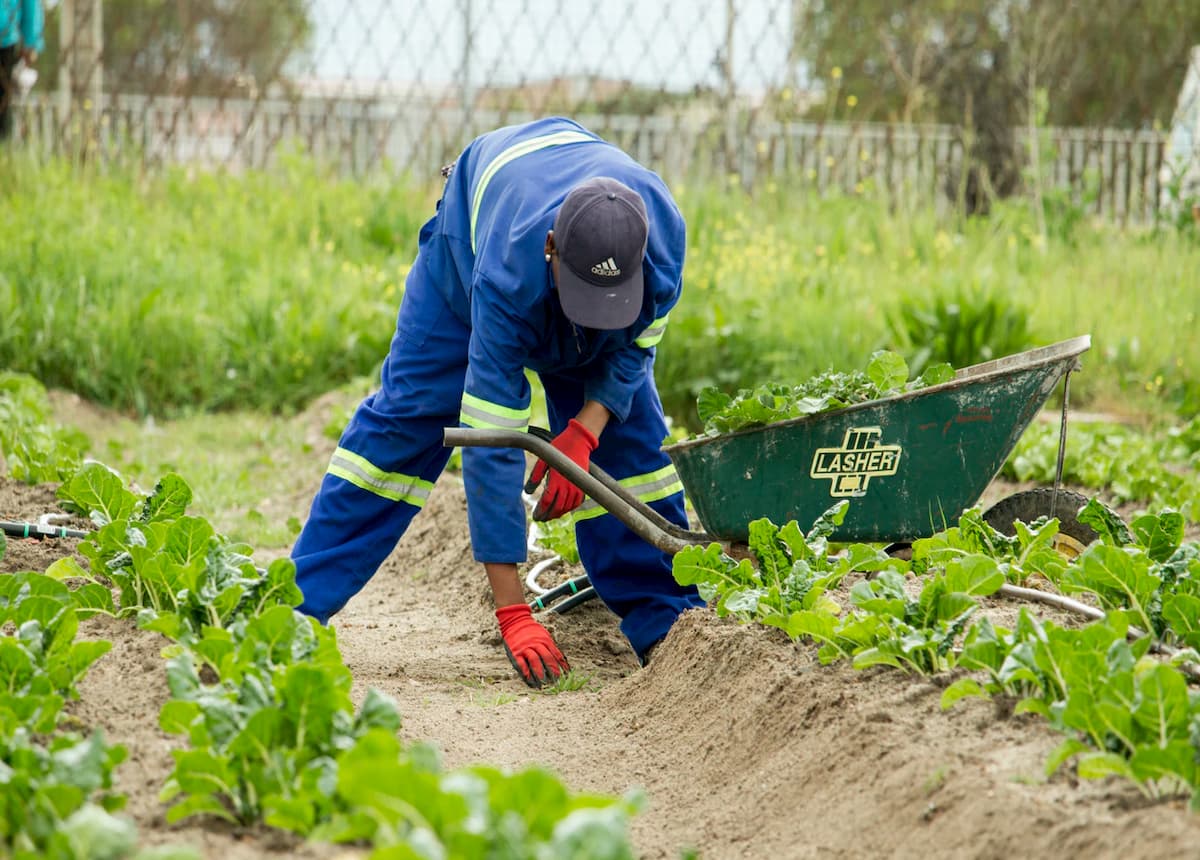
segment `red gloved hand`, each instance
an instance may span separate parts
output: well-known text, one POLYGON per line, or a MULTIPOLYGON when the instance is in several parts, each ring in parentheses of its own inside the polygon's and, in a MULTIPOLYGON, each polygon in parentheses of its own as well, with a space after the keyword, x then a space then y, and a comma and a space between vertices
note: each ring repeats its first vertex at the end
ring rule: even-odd
MULTIPOLYGON (((549 469, 549 479, 533 514, 534 521, 551 520, 562 516, 578 507, 584 499, 583 491, 556 471, 549 468, 545 461, 538 460, 524 489, 531 494, 549 469)), ((590 456, 598 446, 598 440, 587 428, 575 419, 571 419, 566 429, 553 440, 552 445, 566 455, 586 472, 590 463, 590 456)))
POLYGON ((498 608, 495 612, 507 655, 513 666, 529 686, 537 688, 546 683, 552 683, 571 668, 554 642, 549 632, 533 618, 530 607, 522 603, 498 608))

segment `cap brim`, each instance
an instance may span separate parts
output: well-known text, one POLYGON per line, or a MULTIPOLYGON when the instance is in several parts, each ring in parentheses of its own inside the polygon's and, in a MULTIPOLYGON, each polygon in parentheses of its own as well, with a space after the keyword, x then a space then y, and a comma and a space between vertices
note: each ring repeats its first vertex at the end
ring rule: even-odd
POLYGON ((557 288, 561 305, 568 319, 583 327, 602 330, 617 330, 627 328, 637 320, 642 309, 644 290, 642 267, 638 265, 632 276, 616 284, 597 286, 576 276, 567 265, 561 265, 559 269, 557 288))

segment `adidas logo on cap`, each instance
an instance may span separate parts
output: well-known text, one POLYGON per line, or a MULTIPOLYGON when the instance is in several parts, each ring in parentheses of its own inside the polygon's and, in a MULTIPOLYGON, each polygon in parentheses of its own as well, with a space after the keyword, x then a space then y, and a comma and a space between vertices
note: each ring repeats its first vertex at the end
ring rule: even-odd
POLYGON ((619 276, 621 272, 620 268, 616 265, 611 255, 609 258, 591 267, 591 273, 606 276, 619 276))

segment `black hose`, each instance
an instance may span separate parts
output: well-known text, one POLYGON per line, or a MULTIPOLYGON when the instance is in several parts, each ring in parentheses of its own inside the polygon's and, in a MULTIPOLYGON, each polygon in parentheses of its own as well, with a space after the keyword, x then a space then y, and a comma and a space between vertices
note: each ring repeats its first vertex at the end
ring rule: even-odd
POLYGON ((9 537, 41 539, 50 538, 72 538, 79 539, 88 537, 89 532, 55 526, 26 522, 0 522, 0 530, 9 537))
POLYGON ((597 596, 594 588, 589 586, 571 597, 551 607, 551 611, 557 614, 563 614, 588 601, 597 596))
POLYGON ((552 601, 564 595, 576 595, 590 586, 590 579, 585 573, 584 575, 568 580, 543 593, 530 603, 530 609, 539 610, 547 609, 552 601))

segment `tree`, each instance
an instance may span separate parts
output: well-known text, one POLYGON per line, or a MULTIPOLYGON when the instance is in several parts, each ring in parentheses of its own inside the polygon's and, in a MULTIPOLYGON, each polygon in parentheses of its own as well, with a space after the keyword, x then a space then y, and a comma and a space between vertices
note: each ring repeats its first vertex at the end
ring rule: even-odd
MULTIPOLYGON (((241 95, 263 90, 270 83, 283 82, 285 65, 308 52, 314 31, 305 0, 103 0, 103 55, 105 90, 151 94, 178 93, 193 95, 241 95)), ((55 8, 46 26, 47 54, 43 68, 55 70, 60 50, 55 8)))
POLYGON ((1140 127, 1169 122, 1192 44, 1200 43, 1200 3, 1190 0, 845 0, 796 0, 793 54, 810 64, 816 77, 831 81, 831 69, 839 69, 838 90, 856 96, 855 119, 951 123, 962 127, 971 162, 986 174, 967 174, 964 185, 989 184, 999 195, 1015 190, 1020 172, 1014 133, 1043 102, 1046 114, 1035 119, 1055 125, 1110 125, 1140 127))
POLYGON ((795 56, 809 63, 816 76, 825 80, 835 65, 843 71, 842 89, 856 93, 860 104, 854 113, 864 119, 959 122, 960 101, 950 94, 962 73, 990 72, 999 51, 1014 61, 1004 80, 1023 81, 1032 73, 1049 95, 1048 122, 1059 125, 1109 125, 1136 127, 1169 122, 1192 45, 1200 44, 1200 4, 1192 0, 856 0, 797 0, 794 24, 795 56))

